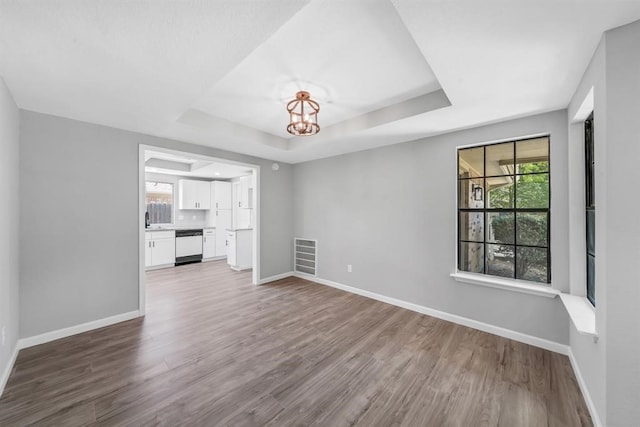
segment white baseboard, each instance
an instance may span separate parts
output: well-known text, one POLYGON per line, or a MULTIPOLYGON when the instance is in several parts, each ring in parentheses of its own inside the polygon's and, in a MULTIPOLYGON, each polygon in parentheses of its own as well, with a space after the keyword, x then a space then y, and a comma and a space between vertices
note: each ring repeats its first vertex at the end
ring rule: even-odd
POLYGON ((202 262, 206 262, 222 260, 227 258, 227 256, 225 255, 221 256, 220 256, 203 259, 202 262))
POLYGON ((552 341, 518 332, 504 328, 456 315, 440 311, 416 304, 393 298, 357 288, 328 280, 308 275, 301 274, 296 272, 295 276, 301 278, 356 294, 400 307, 420 313, 489 333, 545 349, 565 355, 569 355, 569 346, 552 341))
POLYGON ((117 315, 77 325, 62 329, 52 331, 31 337, 23 338, 18 341, 18 348, 22 349, 38 345, 77 334, 100 328, 136 318, 140 316, 140 312, 137 310, 117 315))
POLYGON ((282 279, 293 276, 295 272, 289 271, 291 272, 288 272, 276 275, 261 279, 258 281, 258 285, 260 285, 268 283, 282 279))
POLYGON ((570 347, 569 349, 568 356, 579 386, 591 416, 593 423, 595 427, 602 427, 603 425, 599 417, 594 403, 591 397, 585 381, 580 370, 577 361, 570 347))
POLYGON ((17 341, 12 354, 12 355, 2 374, 0 378, 0 397, 2 396, 5 387, 11 373, 17 357, 19 350, 19 346, 17 341))

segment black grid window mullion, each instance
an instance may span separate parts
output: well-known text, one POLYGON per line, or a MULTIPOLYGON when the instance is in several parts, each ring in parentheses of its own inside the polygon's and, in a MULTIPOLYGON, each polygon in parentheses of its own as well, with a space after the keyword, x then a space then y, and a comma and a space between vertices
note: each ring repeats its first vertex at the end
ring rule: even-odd
POLYGON ((482 214, 484 223, 483 236, 483 274, 487 274, 487 235, 488 231, 487 210, 487 205, 489 201, 488 196, 488 188, 486 179, 487 173, 486 145, 483 148, 483 182, 485 195, 484 197, 483 210, 482 214))
POLYGON ((516 144, 514 141, 513 146, 513 161, 514 167, 513 169, 514 173, 512 177, 513 181, 513 192, 514 196, 513 201, 513 217, 514 225, 513 223, 514 235, 514 278, 517 278, 518 264, 518 251, 517 240, 518 232, 517 209, 517 189, 516 172, 517 168, 516 163, 516 144))

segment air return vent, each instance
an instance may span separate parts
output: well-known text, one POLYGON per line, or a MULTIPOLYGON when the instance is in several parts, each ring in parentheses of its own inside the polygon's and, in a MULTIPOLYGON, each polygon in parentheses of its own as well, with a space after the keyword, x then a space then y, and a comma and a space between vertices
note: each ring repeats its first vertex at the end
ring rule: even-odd
POLYGON ((294 238, 294 257, 295 272, 298 272, 310 275, 316 276, 317 260, 317 242, 316 240, 300 238, 294 238))

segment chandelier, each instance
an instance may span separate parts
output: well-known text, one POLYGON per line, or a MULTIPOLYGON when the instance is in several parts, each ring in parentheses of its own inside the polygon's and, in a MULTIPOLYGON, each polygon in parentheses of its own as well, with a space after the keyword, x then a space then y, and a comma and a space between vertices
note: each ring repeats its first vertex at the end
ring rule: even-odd
POLYGON ((287 105, 287 110, 290 116, 290 122, 287 128, 288 133, 297 136, 303 136, 314 135, 318 133, 320 129, 317 120, 317 115, 320 108, 318 103, 311 99, 309 92, 303 91, 296 92, 296 99, 290 101, 287 105))

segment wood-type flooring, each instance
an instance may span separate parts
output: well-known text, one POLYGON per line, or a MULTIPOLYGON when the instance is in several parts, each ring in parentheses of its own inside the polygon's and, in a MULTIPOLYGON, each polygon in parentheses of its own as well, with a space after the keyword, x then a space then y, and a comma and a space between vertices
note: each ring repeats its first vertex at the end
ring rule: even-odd
POLYGON ((147 315, 141 318, 21 350, 0 403, 0 426, 166 425, 171 426, 347 426, 588 426, 592 423, 569 362, 565 356, 293 277, 261 286, 251 285, 251 272, 234 272, 222 261, 218 261, 147 272, 147 315))

